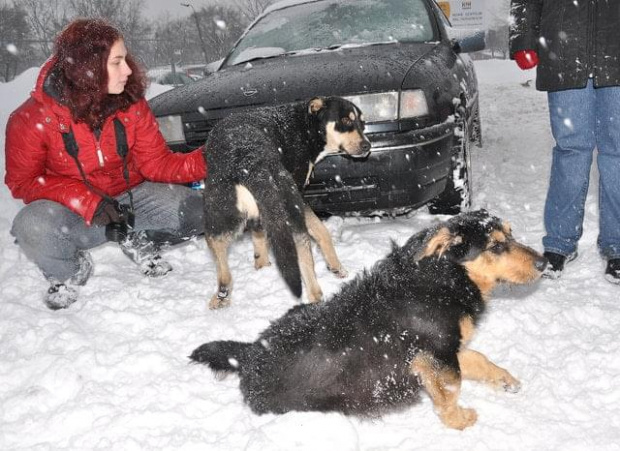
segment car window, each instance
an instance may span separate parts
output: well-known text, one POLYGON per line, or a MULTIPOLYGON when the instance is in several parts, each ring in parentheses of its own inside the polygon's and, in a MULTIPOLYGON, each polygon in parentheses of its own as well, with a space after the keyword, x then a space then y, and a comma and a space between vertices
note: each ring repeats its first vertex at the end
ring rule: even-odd
POLYGON ((190 83, 194 81, 192 78, 182 73, 177 72, 175 73, 169 72, 164 75, 157 78, 157 82, 160 84, 173 85, 177 86, 178 85, 182 85, 190 83))
POLYGON ((256 58, 273 56, 284 53, 313 49, 324 49, 335 48, 345 45, 359 45, 399 41, 404 42, 425 42, 434 40, 434 31, 425 0, 325 0, 296 5, 273 11, 257 21, 238 43, 227 59, 226 65, 233 65, 256 58))

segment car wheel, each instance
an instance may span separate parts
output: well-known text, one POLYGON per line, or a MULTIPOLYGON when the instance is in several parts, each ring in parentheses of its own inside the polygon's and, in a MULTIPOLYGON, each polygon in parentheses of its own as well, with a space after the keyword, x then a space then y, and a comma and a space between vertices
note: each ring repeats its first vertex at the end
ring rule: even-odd
POLYGON ((479 109, 477 103, 476 104, 475 113, 472 121, 471 142, 476 144, 477 147, 482 147, 483 144, 482 139, 482 128, 479 109))
POLYGON ((462 107, 457 114, 457 120, 454 131, 454 144, 452 152, 452 165, 445 189, 439 196, 429 202, 428 209, 431 214, 441 214, 454 215, 469 210, 471 203, 471 148, 472 136, 469 128, 465 111, 462 107))

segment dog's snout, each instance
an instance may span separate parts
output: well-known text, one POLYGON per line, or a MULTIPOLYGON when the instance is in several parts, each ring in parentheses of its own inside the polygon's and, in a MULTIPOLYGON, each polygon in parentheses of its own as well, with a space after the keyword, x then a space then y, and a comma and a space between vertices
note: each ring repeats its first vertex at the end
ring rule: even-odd
POLYGON ((534 265, 537 271, 542 272, 544 271, 547 266, 548 262, 548 261, 544 256, 540 256, 535 260, 534 265))
POLYGON ((363 153, 369 153, 371 148, 371 145, 369 141, 366 140, 362 142, 361 149, 363 153))
POLYGON ((363 158, 367 157, 370 153, 371 148, 371 144, 368 140, 364 139, 365 140, 362 140, 358 148, 356 153, 350 155, 356 158, 363 158))

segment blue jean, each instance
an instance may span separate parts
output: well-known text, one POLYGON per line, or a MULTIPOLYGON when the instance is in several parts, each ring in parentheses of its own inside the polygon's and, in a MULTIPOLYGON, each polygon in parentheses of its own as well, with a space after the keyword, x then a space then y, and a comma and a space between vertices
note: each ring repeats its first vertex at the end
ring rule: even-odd
POLYGON ((597 164, 600 176, 599 187, 599 224, 598 247, 604 258, 620 258, 620 87, 595 88, 590 79, 586 88, 552 92, 548 93, 551 128, 556 143, 553 154, 550 179, 544 213, 546 234, 543 238, 543 249, 566 256, 576 251, 583 229, 584 208, 589 184, 589 178, 595 147, 597 151, 597 164))
MULTIPOLYGON (((46 278, 63 282, 73 276, 79 269, 79 253, 108 242, 105 236, 105 227, 87 226, 83 218, 59 203, 46 200, 39 200, 26 205, 15 217, 11 232, 25 255, 37 265, 46 278)), ((186 239, 204 232, 202 194, 185 186, 145 182, 132 189, 135 212, 135 231, 147 230, 156 232, 168 239, 186 239)), ((122 203, 130 203, 126 192, 115 199, 122 203)))

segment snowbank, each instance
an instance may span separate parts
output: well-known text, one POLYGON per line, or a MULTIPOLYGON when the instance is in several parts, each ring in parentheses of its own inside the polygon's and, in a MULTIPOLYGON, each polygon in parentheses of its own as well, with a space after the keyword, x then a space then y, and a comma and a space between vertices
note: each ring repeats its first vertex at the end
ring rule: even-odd
MULTIPOLYGON (((112 243, 93 251, 97 272, 81 293, 81 300, 66 311, 51 312, 40 301, 47 284, 13 243, 8 230, 20 203, 11 199, 5 186, 0 188, 0 449, 203 450, 367 450, 620 450, 620 364, 618 288, 603 280, 603 263, 596 250, 597 214, 595 170, 586 209, 585 230, 578 258, 559 281, 544 280, 531 287, 499 288, 472 345, 523 382, 518 394, 489 391, 486 387, 470 382, 463 383, 461 405, 478 409, 478 424, 462 432, 445 429, 436 416, 427 397, 416 407, 371 421, 334 414, 304 413, 255 416, 243 403, 235 376, 219 381, 203 366, 189 365, 186 356, 201 343, 217 339, 251 340, 274 319, 296 303, 273 267, 254 271, 250 238, 234 243, 229 258, 236 283, 232 307, 219 311, 208 311, 205 304, 215 288, 215 267, 202 239, 166 253, 175 270, 164 280, 146 280, 112 243)), ((534 74, 519 72, 510 61, 478 61, 484 146, 473 151, 474 203, 510 220, 517 238, 540 250, 543 205, 552 150, 545 95, 521 84, 534 74)), ((327 223, 343 262, 352 276, 387 253, 392 239, 402 244, 410 235, 438 220, 423 209, 406 217, 379 219, 331 218, 327 223)), ((0 127, 4 127, 8 113, 25 99, 35 77, 30 70, 13 82, 0 86, 0 127)), ((341 282, 332 276, 317 253, 317 275, 326 294, 336 291, 341 282)))

